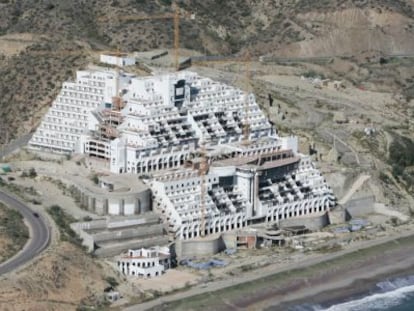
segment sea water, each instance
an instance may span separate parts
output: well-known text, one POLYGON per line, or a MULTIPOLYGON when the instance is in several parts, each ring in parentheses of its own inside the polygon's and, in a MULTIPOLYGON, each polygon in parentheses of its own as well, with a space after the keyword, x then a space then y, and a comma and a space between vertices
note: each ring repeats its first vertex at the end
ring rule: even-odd
POLYGON ((313 305, 307 304, 293 307, 288 310, 295 311, 414 311, 414 276, 408 276, 399 278, 389 279, 376 284, 375 288, 368 294, 362 297, 345 301, 326 307, 319 305, 313 305))

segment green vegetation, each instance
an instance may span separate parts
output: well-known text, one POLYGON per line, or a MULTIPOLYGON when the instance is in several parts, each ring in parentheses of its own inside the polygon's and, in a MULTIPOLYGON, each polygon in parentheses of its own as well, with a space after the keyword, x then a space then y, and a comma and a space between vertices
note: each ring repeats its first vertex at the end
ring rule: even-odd
POLYGON ((77 221, 73 217, 64 212, 60 206, 56 205, 52 205, 46 210, 51 216, 55 222, 59 229, 61 241, 67 241, 77 246, 82 247, 82 239, 74 232, 70 226, 70 224, 77 221))
POLYGON ((386 184, 392 184, 392 182, 389 176, 385 173, 381 171, 379 174, 379 179, 386 184))
POLYGON ((403 93, 406 97, 408 101, 410 101, 414 99, 414 84, 411 84, 411 85, 404 89, 403 93))
POLYGON ((316 72, 316 71, 311 70, 306 72, 302 75, 306 78, 314 78, 325 79, 325 76, 322 74, 316 72))
MULTIPOLYGON (((36 47, 9 58, 7 62, 4 62, 0 68, 0 92, 2 95, 0 99, 0 115, 4 124, 9 130, 10 138, 16 137, 22 131, 22 124, 35 121, 36 116, 35 112, 39 112, 49 104, 57 94, 62 82, 73 75, 72 70, 85 62, 75 55, 71 56, 65 55, 66 52, 59 52, 59 48, 64 50, 66 47, 64 43, 62 47, 57 48, 57 42, 53 44, 40 44, 36 47), (8 104, 13 101, 13 105, 8 104)), ((0 142, 5 135, 1 135, 0 142)), ((82 53, 80 49, 79 55, 82 53)))
POLYGON ((118 281, 113 277, 109 276, 105 278, 105 280, 110 286, 114 288, 118 286, 119 285, 118 281))
POLYGON ((15 177, 9 176, 8 177, 8 182, 5 182, 0 176, 0 188, 3 188, 8 191, 15 194, 21 198, 26 201, 32 202, 37 201, 35 202, 40 202, 37 197, 38 197, 38 194, 34 187, 30 186, 30 187, 21 186, 14 183, 13 184, 14 178, 15 177))
POLYGON ((96 185, 100 184, 99 183, 99 178, 97 174, 94 174, 90 177, 92 182, 96 185))
MULTIPOLYGON (((0 115, 12 138, 36 126, 42 114, 54 99, 61 86, 62 81, 73 78, 74 71, 93 61, 86 56, 88 51, 100 49, 109 50, 119 47, 125 51, 143 51, 156 48, 172 48, 174 40, 173 19, 152 19, 138 21, 117 18, 129 12, 136 12, 137 16, 148 17, 172 12, 172 0, 149 1, 141 0, 119 0, 85 1, 81 0, 63 1, 22 1, 0 0, 0 35, 9 34, 32 33, 34 38, 12 39, 28 47, 18 54, 10 57, 0 54, 1 65, 0 72, 0 115)), ((337 0, 311 1, 307 0, 293 1, 270 1, 259 4, 249 1, 190 0, 177 2, 183 12, 196 13, 196 19, 181 18, 180 23, 180 46, 215 55, 242 54, 248 49, 253 57, 274 52, 288 44, 304 40, 310 33, 317 37, 325 32, 326 27, 317 23, 297 20, 297 15, 301 13, 316 12, 332 12, 348 8, 364 8, 375 9, 380 12, 398 12, 411 19, 413 15, 413 5, 407 0, 392 1, 388 0, 343 1, 337 0)), ((406 81, 394 67, 404 66, 409 60, 398 60, 397 65, 391 58, 372 63, 372 79, 383 77, 382 72, 391 72, 398 81, 397 85, 407 89, 408 94, 412 94, 412 83, 406 81)), ((359 74, 359 82, 366 81, 366 76, 359 74)), ((411 31, 412 25, 408 23, 406 31, 411 31)))
POLYGON ((26 177, 33 178, 37 177, 37 173, 35 169, 31 167, 29 171, 24 171, 21 173, 21 177, 26 178, 26 177))
POLYGON ((27 226, 24 224, 23 217, 20 213, 13 209, 8 208, 7 206, 0 202, 0 239, 11 242, 6 244, 3 248, 0 248, 0 263, 12 256, 23 248, 29 237, 29 232, 27 226))
POLYGON ((392 172, 395 178, 402 180, 406 184, 407 188, 414 186, 414 177, 412 173, 408 168, 414 165, 414 141, 407 137, 402 136, 394 132, 393 133, 393 141, 390 146, 388 162, 392 167, 392 172))

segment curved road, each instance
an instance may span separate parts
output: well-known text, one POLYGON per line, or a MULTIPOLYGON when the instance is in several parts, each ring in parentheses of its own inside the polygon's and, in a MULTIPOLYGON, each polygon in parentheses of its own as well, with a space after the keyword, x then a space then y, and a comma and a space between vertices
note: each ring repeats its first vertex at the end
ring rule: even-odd
POLYGON ((0 276, 13 270, 26 263, 42 252, 48 245, 50 240, 50 230, 42 217, 43 216, 36 217, 31 209, 17 199, 6 193, 0 191, 0 200, 11 208, 13 208, 21 213, 29 227, 30 237, 22 251, 21 251, 4 263, 0 264, 0 276))

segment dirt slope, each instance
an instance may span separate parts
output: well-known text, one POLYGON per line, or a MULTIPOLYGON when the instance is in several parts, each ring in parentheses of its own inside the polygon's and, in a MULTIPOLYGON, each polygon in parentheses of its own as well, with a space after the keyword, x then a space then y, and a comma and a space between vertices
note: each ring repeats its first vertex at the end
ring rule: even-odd
MULTIPOLYGON (((158 48, 171 48, 173 44, 173 19, 149 19, 153 17, 173 13, 172 0, 147 1, 143 0, 75 0, 71 1, 53 0, 0 0, 0 115, 11 136, 18 136, 33 129, 59 89, 62 81, 72 76, 74 71, 88 63, 82 53, 89 49, 120 49, 126 51, 140 51, 158 48), (128 16, 147 18, 141 20, 129 21, 128 16), (77 55, 63 55, 68 50, 77 55), (43 54, 36 54, 33 50, 40 50, 43 54)), ((195 13, 196 19, 182 18, 180 22, 180 43, 182 47, 212 54, 244 53, 248 49, 253 55, 304 56, 341 55, 356 55, 374 50, 381 54, 414 54, 413 30, 414 26, 414 0, 336 0, 328 1, 316 0, 251 0, 230 1, 208 0, 177 0, 181 13, 195 13)), ((2 128, 0 138, 6 136, 2 128)))
POLYGON ((305 40, 286 45, 277 50, 275 54, 289 57, 296 56, 302 57, 311 56, 319 56, 342 55, 352 56, 364 51, 377 51, 387 54, 408 54, 414 52, 414 28, 413 20, 397 12, 380 11, 376 9, 361 9, 356 8, 339 11, 332 13, 325 13, 313 12, 297 15, 297 19, 309 28, 314 30, 314 34, 310 34, 305 40))
POLYGON ((103 290, 107 285, 104 280, 103 271, 90 257, 84 254, 82 250, 64 241, 63 243, 49 250, 38 260, 29 267, 14 275, 13 274, 0 280, 0 310, 24 310, 76 310, 78 306, 82 304, 89 305, 98 305, 102 300, 103 290))

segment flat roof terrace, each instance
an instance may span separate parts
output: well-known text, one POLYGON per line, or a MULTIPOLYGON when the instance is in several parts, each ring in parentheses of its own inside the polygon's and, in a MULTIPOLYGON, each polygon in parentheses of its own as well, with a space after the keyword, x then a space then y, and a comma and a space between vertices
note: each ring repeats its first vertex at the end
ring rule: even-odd
POLYGON ((121 197, 127 194, 140 193, 149 189, 138 177, 138 175, 134 174, 124 174, 120 175, 116 174, 106 174, 98 176, 99 182, 97 185, 93 180, 81 176, 71 175, 65 176, 65 179, 71 183, 76 184, 80 188, 82 188, 84 192, 88 192, 92 194, 97 197, 106 197, 110 193, 112 197, 121 197))
POLYGON ((252 156, 246 156, 236 157, 215 161, 212 164, 212 166, 219 167, 231 166, 254 165, 265 169, 277 166, 281 166, 289 164, 295 162, 299 161, 300 157, 294 156, 291 150, 283 150, 270 153, 257 154, 252 156), (263 161, 265 163, 260 163, 263 161))

